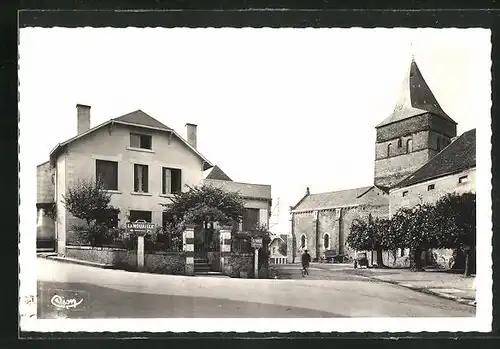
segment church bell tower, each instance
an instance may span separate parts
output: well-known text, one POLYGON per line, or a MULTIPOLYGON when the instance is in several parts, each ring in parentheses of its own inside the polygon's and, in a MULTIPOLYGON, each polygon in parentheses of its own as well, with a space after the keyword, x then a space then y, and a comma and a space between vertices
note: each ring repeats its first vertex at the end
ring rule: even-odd
POLYGON ((456 136, 456 122, 443 111, 423 77, 416 62, 413 58, 409 68, 405 76, 394 111, 376 127, 375 162, 374 185, 388 189, 413 173, 450 143, 452 138, 456 136))

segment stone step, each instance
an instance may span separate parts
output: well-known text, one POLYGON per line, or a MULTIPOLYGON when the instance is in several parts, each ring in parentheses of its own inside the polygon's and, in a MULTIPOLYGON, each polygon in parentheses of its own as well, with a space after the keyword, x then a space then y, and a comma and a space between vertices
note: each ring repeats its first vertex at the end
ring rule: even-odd
POLYGON ((206 276, 217 277, 225 277, 229 278, 229 276, 225 275, 220 272, 217 272, 210 271, 206 272, 196 272, 195 275, 197 276, 201 276, 208 277, 206 276))

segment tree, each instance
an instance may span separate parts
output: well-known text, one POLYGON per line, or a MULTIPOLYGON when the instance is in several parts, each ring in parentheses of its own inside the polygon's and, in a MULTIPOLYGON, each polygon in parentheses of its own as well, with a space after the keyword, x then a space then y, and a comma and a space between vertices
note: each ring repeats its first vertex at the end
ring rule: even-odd
POLYGON ((67 210, 75 217, 86 221, 88 227, 97 221, 98 223, 111 224, 114 222, 110 222, 120 210, 109 205, 111 200, 111 195, 105 189, 102 180, 86 180, 78 179, 68 188, 67 192, 63 197, 62 202, 67 210))
POLYGON ((376 251, 377 259, 377 266, 384 267, 382 251, 386 246, 386 237, 388 234, 390 223, 388 219, 377 218, 373 219, 371 213, 368 217, 367 221, 360 219, 353 220, 351 227, 351 231, 347 238, 346 242, 353 248, 356 250, 367 250, 376 251))
POLYGON ((437 238, 435 232, 434 221, 434 206, 429 204, 419 204, 412 208, 402 208, 398 210, 393 218, 392 227, 397 230, 395 233, 403 238, 403 245, 410 248, 410 269, 414 271, 419 271, 423 270, 421 260, 421 256, 423 251, 430 248, 435 248, 437 245, 437 238))
POLYGON ((71 185, 63 196, 62 202, 70 214, 77 218, 84 220, 86 224, 85 230, 92 245, 96 243, 102 237, 107 234, 108 228, 117 227, 117 216, 120 210, 110 206, 111 196, 105 189, 103 183, 100 179, 78 179, 71 185))
POLYGON ((436 202, 433 219, 436 228, 437 248, 451 248, 456 249, 465 254, 464 276, 469 276, 474 269, 474 265, 471 260, 476 246, 476 195, 473 193, 458 194, 454 193, 445 196, 441 198, 436 202))
POLYGON ((356 250, 371 250, 374 244, 373 237, 370 233, 368 227, 368 223, 362 219, 353 219, 350 229, 350 233, 346 239, 346 243, 352 248, 356 250))
POLYGON ((176 226, 183 225, 187 223, 200 225, 207 229, 210 224, 217 223, 223 225, 232 225, 241 221, 244 211, 244 206, 243 201, 239 194, 234 192, 229 192, 217 187, 205 185, 199 186, 188 186, 189 191, 175 193, 170 199, 171 203, 162 203, 161 205, 165 207, 165 212, 169 221, 176 226))

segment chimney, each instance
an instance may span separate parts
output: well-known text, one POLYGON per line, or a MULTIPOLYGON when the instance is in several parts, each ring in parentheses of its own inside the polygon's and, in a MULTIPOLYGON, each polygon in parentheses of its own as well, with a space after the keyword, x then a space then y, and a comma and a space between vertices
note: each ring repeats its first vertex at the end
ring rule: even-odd
POLYGON ((186 136, 187 141, 192 147, 196 149, 197 147, 197 125, 189 123, 186 123, 186 130, 187 138, 186 136))
POLYGON ((310 193, 310 189, 308 186, 306 189, 306 195, 309 195, 310 193))
POLYGON ((78 135, 89 130, 90 128, 90 106, 79 104, 76 105, 77 111, 77 133, 78 135))

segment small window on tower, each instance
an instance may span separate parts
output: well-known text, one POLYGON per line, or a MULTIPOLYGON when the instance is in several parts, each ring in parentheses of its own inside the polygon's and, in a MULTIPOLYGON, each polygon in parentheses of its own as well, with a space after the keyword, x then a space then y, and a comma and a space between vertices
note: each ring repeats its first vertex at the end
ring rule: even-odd
POLYGON ((406 149, 407 153, 412 152, 413 148, 412 150, 412 139, 408 139, 407 141, 407 145, 406 149))
POLYGON ((398 148, 401 148, 402 146, 402 139, 399 139, 398 142, 398 148))
POLYGON ((392 145, 390 142, 387 147, 387 156, 391 156, 391 151, 392 145))

